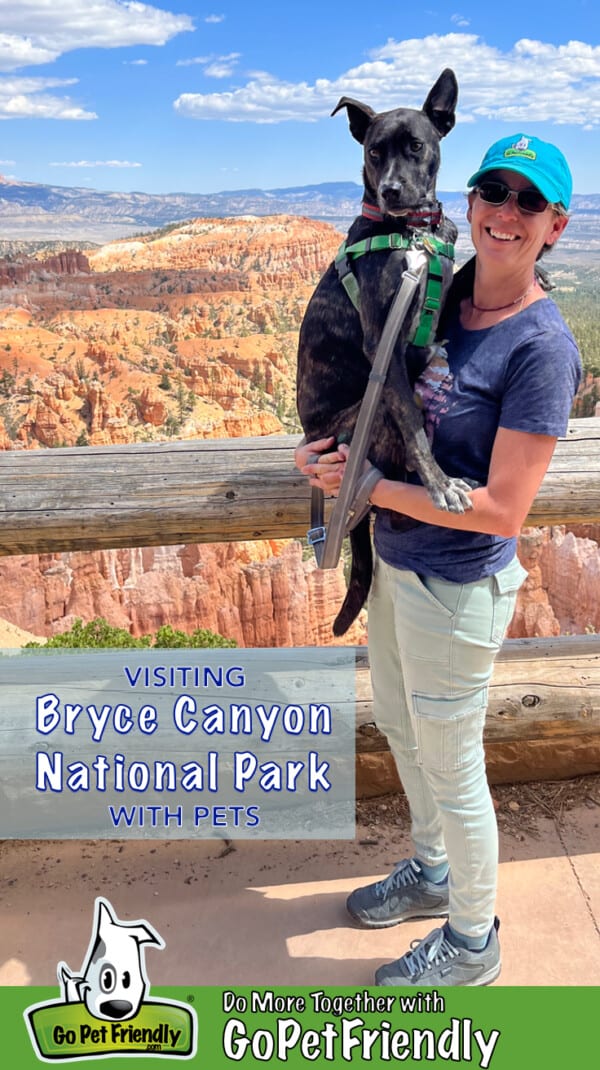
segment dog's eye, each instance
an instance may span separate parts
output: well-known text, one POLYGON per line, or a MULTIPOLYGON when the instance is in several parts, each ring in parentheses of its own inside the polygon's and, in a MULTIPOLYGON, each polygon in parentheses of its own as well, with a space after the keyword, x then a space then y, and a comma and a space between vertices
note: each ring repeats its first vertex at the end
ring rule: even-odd
POLYGON ((124 971, 122 979, 122 985, 125 989, 129 988, 131 981, 131 977, 129 971, 124 971))
POLYGON ((423 147, 423 142, 416 139, 412 139, 410 143, 411 150, 415 152, 419 152, 423 147))
POLYGON ((371 148, 368 153, 369 157, 374 162, 378 162, 380 159, 380 154, 379 150, 375 148, 371 148))
POLYGON ((110 992, 115 988, 116 982, 116 973, 113 967, 109 965, 107 965, 102 968, 99 981, 101 990, 106 993, 110 992))

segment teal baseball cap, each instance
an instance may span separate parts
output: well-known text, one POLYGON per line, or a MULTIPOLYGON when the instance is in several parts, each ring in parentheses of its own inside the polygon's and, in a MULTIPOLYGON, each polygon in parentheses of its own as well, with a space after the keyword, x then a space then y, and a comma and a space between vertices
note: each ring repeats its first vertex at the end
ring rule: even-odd
POLYGON ((486 173, 500 169, 514 171, 526 177, 550 203, 560 203, 565 209, 569 208, 572 191, 572 176, 565 157, 557 147, 536 137, 523 134, 517 134, 497 141, 487 151, 478 170, 469 180, 467 185, 471 187, 478 184, 486 173))

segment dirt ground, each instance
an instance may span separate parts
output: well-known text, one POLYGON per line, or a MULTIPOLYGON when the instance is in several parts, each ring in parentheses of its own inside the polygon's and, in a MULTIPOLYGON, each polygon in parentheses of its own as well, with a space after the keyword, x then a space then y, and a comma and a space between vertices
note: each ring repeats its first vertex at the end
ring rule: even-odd
MULTIPOLYGON (((78 970, 89 942, 94 897, 107 896, 121 919, 149 919, 167 943, 165 953, 151 952, 151 977, 154 984, 271 985, 370 984, 375 966, 405 950, 412 939, 425 935, 436 922, 414 920, 393 930, 367 931, 351 928, 343 905, 350 889, 390 871, 397 860, 411 853, 406 802, 402 794, 358 802, 356 836, 350 841, 299 840, 293 841, 204 840, 0 841, 0 985, 56 984, 56 964, 62 959, 78 970)), ((600 774, 566 781, 493 787, 500 834, 499 912, 503 920, 503 984, 600 985, 600 774), (547 958, 540 974, 540 952, 547 958)))
MULTIPOLYGON (((527 836, 540 838, 540 818, 549 818, 559 828, 564 821, 565 815, 576 807, 584 807, 597 812, 600 823, 600 773, 560 781, 527 783, 512 785, 497 785, 491 788, 500 831, 523 843, 527 836)), ((405 796, 400 794, 357 802, 357 822, 371 831, 374 836, 391 824, 408 829, 408 808, 405 796)))

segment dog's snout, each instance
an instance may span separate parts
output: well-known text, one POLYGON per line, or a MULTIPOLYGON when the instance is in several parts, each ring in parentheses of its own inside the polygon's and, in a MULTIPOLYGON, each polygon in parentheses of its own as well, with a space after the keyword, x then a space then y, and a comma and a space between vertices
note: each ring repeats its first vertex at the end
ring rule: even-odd
POLYGON ((128 1001, 120 1000, 110 1000, 102 1002, 99 1007, 100 1012, 107 1018, 118 1020, 123 1019, 133 1011, 133 1004, 128 1001))
POLYGON ((419 200, 413 194, 412 187, 408 188, 406 184, 400 181, 390 181, 381 183, 379 187, 378 194, 379 205, 383 211, 392 215, 398 215, 402 214, 419 200))
POLYGON ((385 202, 392 204, 396 203, 401 199, 403 188, 403 184, 398 181, 383 183, 380 187, 380 193, 385 202))

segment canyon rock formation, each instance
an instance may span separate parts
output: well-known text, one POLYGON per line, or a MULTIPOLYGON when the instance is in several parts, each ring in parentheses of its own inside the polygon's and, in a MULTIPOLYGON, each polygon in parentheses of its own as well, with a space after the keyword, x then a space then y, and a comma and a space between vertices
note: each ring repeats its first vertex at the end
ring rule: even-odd
MULTIPOLYGON (((189 633, 201 626, 236 641, 241 647, 283 647, 333 645, 331 626, 345 592, 343 569, 321 572, 312 561, 305 561, 299 541, 270 542, 191 545, 21 556, 0 559, 0 617, 38 635, 48 636, 69 628, 77 617, 85 621, 102 616, 112 625, 130 630, 133 636, 152 633, 165 623, 189 633)), ((366 625, 361 617, 346 637, 348 643, 365 643, 366 625)))
POLYGON ((297 332, 311 290, 338 248, 340 236, 330 225, 305 219, 244 217, 228 220, 198 220, 130 241, 115 242, 91 252, 65 251, 46 260, 0 261, 0 418, 0 445, 27 448, 151 441, 168 437, 191 438, 252 436, 273 433, 295 426, 294 385, 297 332))
MULTIPOLYGON (((35 634, 48 636, 67 629, 77 617, 87 621, 99 615, 136 636, 152 632, 165 623, 188 632, 198 627, 208 628, 247 647, 332 645, 331 625, 346 591, 342 564, 334 571, 322 572, 297 540, 281 540, 270 542, 152 547, 0 558, 0 617, 35 634)), ((518 544, 519 559, 528 571, 508 634, 510 638, 543 637, 600 631, 600 548, 597 541, 580 537, 562 527, 524 529, 518 544)), ((365 614, 343 640, 350 644, 367 642, 365 614)))

